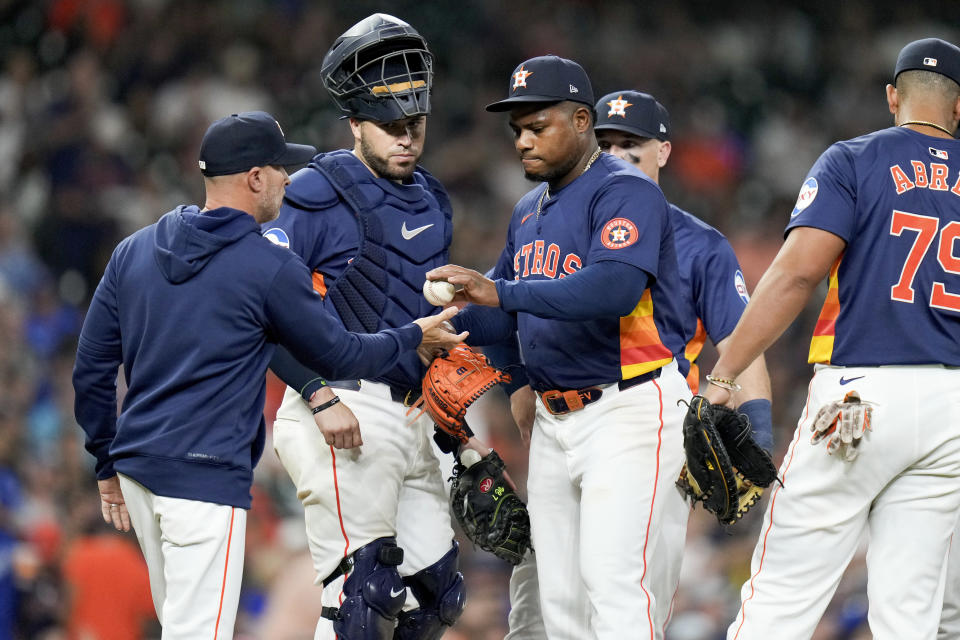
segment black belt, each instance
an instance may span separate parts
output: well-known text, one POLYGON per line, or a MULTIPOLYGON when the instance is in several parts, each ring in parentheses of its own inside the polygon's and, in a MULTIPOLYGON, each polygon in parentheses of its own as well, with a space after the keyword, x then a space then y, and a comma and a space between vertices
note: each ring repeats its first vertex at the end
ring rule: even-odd
POLYGON ((403 404, 403 406, 408 407, 412 406, 418 400, 422 394, 422 389, 418 388, 412 389, 405 389, 392 387, 391 385, 390 390, 391 397, 393 401, 403 404))
MULTIPOLYGON (((554 415, 561 415, 582 409, 587 405, 597 401, 602 397, 603 389, 595 386, 582 389, 560 390, 547 390, 539 394, 544 405, 548 412, 554 415)), ((658 378, 662 372, 662 368, 658 368, 630 379, 618 381, 618 387, 621 391, 658 378)))
MULTIPOLYGON (((402 404, 407 407, 412 406, 420 397, 423 391, 419 388, 404 388, 389 386, 391 399, 402 404)), ((359 380, 345 380, 341 381, 327 381, 328 387, 358 391, 362 388, 359 380)))

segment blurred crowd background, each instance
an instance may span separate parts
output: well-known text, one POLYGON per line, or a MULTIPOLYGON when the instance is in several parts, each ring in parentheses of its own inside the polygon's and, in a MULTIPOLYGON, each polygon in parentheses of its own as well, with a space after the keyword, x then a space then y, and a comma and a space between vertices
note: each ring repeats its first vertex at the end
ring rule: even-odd
MULTIPOLYGON (((625 87, 651 92, 669 109, 673 123, 673 154, 660 180, 667 197, 729 235, 751 290, 779 248, 784 226, 808 167, 830 143, 891 124, 883 93, 900 47, 913 39, 936 36, 960 43, 953 3, 852 0, 847 2, 625 2, 621 0, 398 2, 299 0, 0 0, 0 638, 101 640, 158 637, 142 560, 133 535, 114 534, 100 519, 92 466, 73 416, 70 377, 78 331, 91 293, 116 242, 182 202, 202 202, 202 181, 195 162, 201 135, 210 121, 236 111, 262 108, 276 115, 291 140, 331 149, 349 145, 349 132, 319 83, 319 62, 336 36, 367 14, 383 10, 409 21, 425 36, 436 56, 436 79, 424 163, 447 185, 455 204, 454 262, 485 271, 501 250, 512 204, 531 186, 522 176, 504 116, 485 113, 482 106, 503 96, 516 63, 550 52, 578 60, 591 75, 596 96, 625 87)), ((257 474, 247 536, 246 577, 237 629, 240 638, 310 639, 319 606, 294 488, 269 447, 257 474)), ((698 509, 692 518, 670 640, 715 640, 733 618, 759 526, 759 509, 734 527, 722 528, 698 509)), ((470 592, 466 612, 445 640, 500 640, 506 631, 508 566, 466 544, 462 565, 470 592)), ((819 301, 767 352, 773 387, 777 463, 791 439, 810 375, 805 353, 819 301)), ((863 562, 857 556, 818 632, 817 639, 866 638, 863 562)), ((527 460, 502 394, 495 390, 472 415, 524 486, 527 460)), ((271 422, 281 390, 272 379, 266 415, 271 422)))

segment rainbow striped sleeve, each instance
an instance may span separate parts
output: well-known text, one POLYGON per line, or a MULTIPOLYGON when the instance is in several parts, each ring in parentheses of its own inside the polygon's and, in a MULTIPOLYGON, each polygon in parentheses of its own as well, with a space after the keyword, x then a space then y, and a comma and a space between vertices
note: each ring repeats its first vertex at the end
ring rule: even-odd
POLYGON ((654 310, 650 288, 644 291, 640 300, 632 312, 627 316, 620 318, 620 347, 621 377, 625 380, 641 375, 665 365, 672 361, 673 357, 669 349, 662 344, 654 319, 654 310))
POLYGON ((834 343, 836 321, 840 311, 840 305, 838 293, 838 270, 844 254, 840 254, 830 271, 828 283, 828 291, 813 333, 808 358, 808 363, 817 363, 830 364, 834 343))

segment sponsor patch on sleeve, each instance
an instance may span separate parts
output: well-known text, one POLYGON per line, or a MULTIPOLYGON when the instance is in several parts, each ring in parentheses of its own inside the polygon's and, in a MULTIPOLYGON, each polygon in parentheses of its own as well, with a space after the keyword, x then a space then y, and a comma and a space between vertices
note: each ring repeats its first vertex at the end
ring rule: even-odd
POLYGON ((791 218, 794 217, 804 210, 813 202, 817 195, 818 191, 818 184, 816 178, 810 177, 803 184, 794 208, 791 214, 791 218))
POLYGON ((740 297, 745 303, 749 303, 749 296, 742 271, 738 269, 735 274, 734 281, 734 285, 737 292, 740 297))
POLYGON ((286 248, 290 248, 290 243, 288 235, 283 229, 274 227, 269 229, 263 233, 263 236, 276 245, 286 248))
POLYGON ((634 223, 625 218, 614 218, 605 225, 601 233, 601 242, 606 248, 614 250, 627 247, 635 243, 638 238, 638 230, 634 223))

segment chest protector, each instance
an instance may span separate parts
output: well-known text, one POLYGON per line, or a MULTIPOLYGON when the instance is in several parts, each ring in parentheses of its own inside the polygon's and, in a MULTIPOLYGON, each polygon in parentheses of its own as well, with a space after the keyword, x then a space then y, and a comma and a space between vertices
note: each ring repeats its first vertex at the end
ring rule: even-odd
MULTIPOLYGON (((436 178, 418 166, 412 184, 400 185, 388 180, 374 178, 368 169, 349 152, 339 151, 318 156, 311 165, 322 174, 355 216, 359 231, 359 245, 355 256, 342 274, 329 286, 326 296, 347 329, 356 332, 371 333, 388 328, 401 326, 436 311, 421 294, 426 271, 448 263, 448 249, 452 236, 452 208, 445 190, 436 178)), ((400 369, 384 377, 389 383, 402 386, 418 386, 424 370, 415 353, 401 359, 400 369)))

